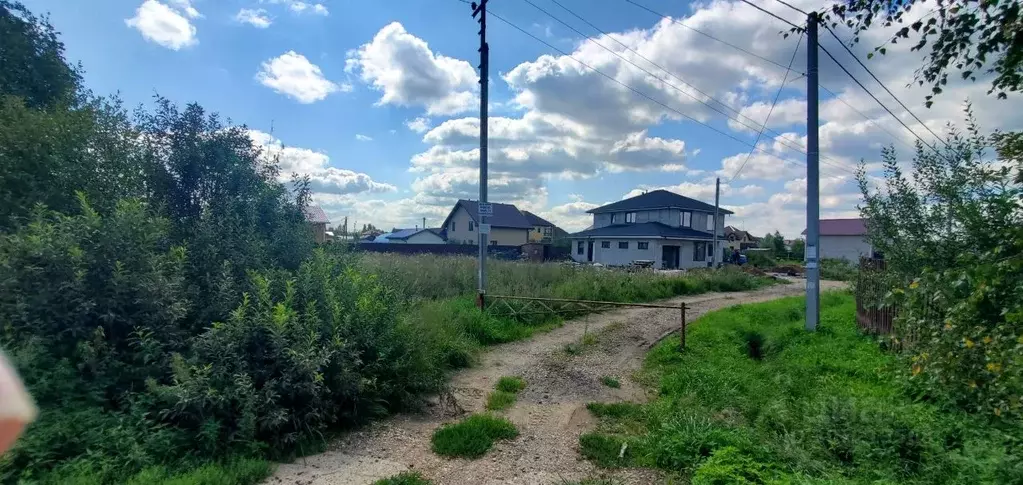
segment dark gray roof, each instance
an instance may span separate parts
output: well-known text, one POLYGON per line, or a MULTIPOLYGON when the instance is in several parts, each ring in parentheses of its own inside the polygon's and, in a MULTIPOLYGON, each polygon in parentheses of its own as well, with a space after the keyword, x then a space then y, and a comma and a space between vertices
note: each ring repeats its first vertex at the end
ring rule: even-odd
MULTIPOLYGON (((494 216, 488 218, 488 222, 492 227, 512 228, 531 229, 533 225, 528 218, 513 205, 500 203, 492 203, 494 216)), ((469 200, 459 200, 443 223, 443 227, 448 227, 448 222, 460 206, 464 208, 469 214, 473 221, 478 222, 478 202, 469 200)))
MULTIPOLYGON (((714 205, 706 203, 665 190, 655 190, 643 194, 589 210, 588 213, 598 213, 665 208, 673 208, 714 212, 714 205)), ((719 213, 729 215, 731 211, 721 208, 719 213)))
POLYGON ((585 230, 577 233, 571 234, 570 238, 617 237, 685 238, 698 239, 713 239, 713 233, 682 227, 674 227, 658 222, 648 222, 632 224, 618 224, 585 230))
POLYGON ((537 226, 547 226, 556 227, 554 224, 528 211, 523 210, 522 212, 532 225, 537 226))

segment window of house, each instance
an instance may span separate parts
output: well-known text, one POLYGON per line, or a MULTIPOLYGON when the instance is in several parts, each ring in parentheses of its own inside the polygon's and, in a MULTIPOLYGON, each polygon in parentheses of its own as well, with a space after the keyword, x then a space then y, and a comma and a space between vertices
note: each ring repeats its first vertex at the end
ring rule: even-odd
POLYGON ((707 224, 706 229, 709 231, 713 231, 715 228, 715 216, 711 214, 710 213, 707 217, 707 224))
POLYGON ((491 240, 490 243, 491 246, 497 246, 498 242, 495 240, 491 240))
POLYGON ((707 242, 694 242, 694 254, 693 261, 706 261, 707 251, 707 242))
POLYGON ((692 212, 688 211, 682 211, 681 214, 681 227, 692 227, 692 212))
POLYGON ((618 243, 618 248, 621 249, 628 249, 629 245, 630 244, 626 241, 622 241, 618 243))
POLYGON ((709 259, 713 259, 713 245, 709 244, 707 246, 707 256, 709 259))
POLYGON ((602 241, 601 244, 601 248, 605 249, 609 249, 611 246, 611 245, 610 241, 602 241))
POLYGON ((456 231, 456 223, 453 221, 452 220, 451 226, 451 230, 452 232, 456 231))
POLYGON ((468 226, 468 230, 470 231, 474 231, 474 223, 473 221, 469 221, 468 226))
POLYGON ((611 216, 612 220, 612 224, 620 223, 621 221, 621 214, 619 213, 613 213, 611 216))
POLYGON ((625 214, 625 219, 626 223, 635 223, 636 221, 636 213, 634 212, 630 212, 625 214))
POLYGON ((642 250, 647 250, 649 247, 649 243, 647 242, 638 242, 637 245, 637 249, 642 250))
POLYGON ((578 241, 577 244, 577 254, 580 255, 584 254, 584 241, 578 241))

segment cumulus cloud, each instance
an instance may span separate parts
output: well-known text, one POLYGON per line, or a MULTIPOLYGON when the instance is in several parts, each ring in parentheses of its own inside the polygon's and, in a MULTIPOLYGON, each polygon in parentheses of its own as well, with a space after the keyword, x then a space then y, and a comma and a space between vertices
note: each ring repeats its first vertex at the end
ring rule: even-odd
POLYGON ((430 119, 422 117, 418 117, 412 120, 406 120, 405 125, 411 130, 417 133, 423 133, 430 129, 430 119))
POLYGON ((322 100, 332 93, 339 91, 346 92, 351 91, 351 86, 346 84, 338 84, 328 80, 317 65, 311 63, 304 56, 293 51, 289 51, 280 56, 269 60, 263 63, 256 77, 259 82, 277 92, 291 97, 302 103, 307 104, 322 100))
POLYGON ((321 3, 310 3, 299 0, 261 0, 262 3, 280 5, 287 7, 287 9, 296 14, 311 14, 325 16, 329 15, 329 11, 325 5, 321 3))
POLYGON ((257 146, 261 147, 268 160, 276 161, 280 169, 280 180, 286 182, 291 180, 293 176, 309 176, 310 186, 314 193, 345 195, 365 193, 379 193, 394 192, 398 189, 393 185, 375 181, 367 174, 330 166, 330 159, 327 154, 305 148, 284 146, 282 142, 268 133, 257 130, 249 130, 249 136, 257 146))
POLYGON ((356 140, 366 142, 371 141, 374 139, 373 138, 367 135, 361 134, 356 134, 355 137, 356 140))
POLYGON ((347 71, 359 74, 361 79, 382 93, 378 105, 421 106, 431 115, 450 115, 466 111, 478 104, 478 77, 472 65, 465 61, 434 53, 425 41, 407 32, 400 22, 393 22, 380 30, 370 42, 349 53, 346 65, 347 71))
POLYGON ((199 17, 199 12, 190 6, 187 1, 175 1, 176 9, 156 0, 147 0, 137 8, 134 17, 124 20, 128 26, 139 31, 145 39, 170 49, 177 50, 197 44, 197 30, 189 19, 199 17))
POLYGON ((235 15, 234 20, 241 23, 246 23, 255 27, 263 29, 268 28, 272 23, 272 22, 265 9, 251 9, 243 8, 235 15))

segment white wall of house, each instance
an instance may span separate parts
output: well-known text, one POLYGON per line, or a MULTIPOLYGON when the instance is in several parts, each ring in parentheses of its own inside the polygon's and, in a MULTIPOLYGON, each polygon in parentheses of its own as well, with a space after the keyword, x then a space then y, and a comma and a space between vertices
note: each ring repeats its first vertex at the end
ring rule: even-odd
POLYGON ((872 246, 861 236, 820 236, 820 258, 833 259, 844 259, 854 263, 858 262, 860 256, 870 257, 872 253, 872 246))
MULTIPOLYGON (((655 239, 596 238, 598 239, 581 239, 573 240, 571 256, 574 261, 581 262, 588 262, 587 253, 587 246, 589 242, 593 242, 593 262, 611 266, 623 266, 628 265, 637 260, 653 260, 655 268, 662 269, 663 246, 680 246, 679 268, 698 268, 707 267, 711 259, 711 255, 705 255, 701 262, 694 259, 695 241, 655 239), (647 249, 639 249, 639 242, 647 242, 647 249), (620 247, 618 243, 627 243, 627 248, 620 247), (578 251, 580 242, 582 243, 582 252, 578 251), (604 247, 605 241, 609 247, 604 247)), ((705 247, 710 246, 711 242, 707 241, 705 247)), ((723 243, 719 241, 719 248, 723 247, 723 243)))

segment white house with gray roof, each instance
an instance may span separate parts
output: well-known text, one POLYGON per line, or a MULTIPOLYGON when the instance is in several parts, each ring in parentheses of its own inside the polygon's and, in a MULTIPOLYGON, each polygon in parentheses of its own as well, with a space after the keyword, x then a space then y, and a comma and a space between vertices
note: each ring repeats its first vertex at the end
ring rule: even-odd
POLYGON ((720 220, 714 221, 715 209, 713 205, 664 190, 656 190, 587 211, 593 215, 593 225, 587 229, 569 236, 572 241, 572 257, 575 261, 599 263, 611 266, 625 266, 637 261, 651 261, 656 269, 671 269, 705 267, 712 262, 714 230, 720 235, 716 254, 721 255, 724 244, 724 219, 731 211, 720 209, 720 220))

